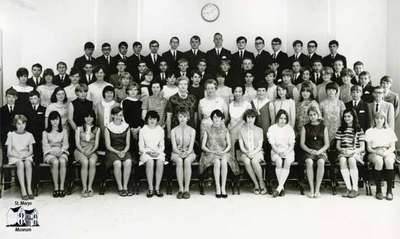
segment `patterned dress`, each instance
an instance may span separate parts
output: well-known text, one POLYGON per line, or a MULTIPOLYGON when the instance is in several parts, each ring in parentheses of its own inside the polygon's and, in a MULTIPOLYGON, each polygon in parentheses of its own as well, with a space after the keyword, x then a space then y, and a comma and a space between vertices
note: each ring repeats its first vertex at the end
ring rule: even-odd
POLYGON ((343 102, 342 101, 337 99, 332 100, 328 98, 327 99, 320 103, 320 108, 324 123, 328 130, 329 141, 331 142, 335 138, 336 132, 340 126, 341 122, 341 118, 344 110, 345 110, 345 106, 343 102))
POLYGON ((204 134, 204 132, 206 128, 211 126, 212 124, 212 119, 210 118, 211 114, 214 110, 219 110, 223 113, 227 113, 223 111, 226 107, 225 103, 226 104, 225 100, 221 97, 217 97, 213 99, 204 98, 200 100, 199 105, 199 114, 201 114, 202 119, 200 125, 200 138, 202 138, 204 134))
POLYGON ((194 120, 194 116, 197 111, 197 102, 196 97, 190 94, 185 98, 183 98, 177 93, 169 98, 165 110, 168 113, 172 113, 171 128, 171 129, 178 125, 179 121, 177 117, 177 113, 179 109, 184 108, 189 111, 190 115, 190 119, 189 119, 187 124, 194 128, 195 125, 194 120))
POLYGON ((313 106, 319 110, 319 104, 314 100, 305 100, 303 101, 298 103, 296 107, 296 122, 295 127, 296 131, 296 135, 300 135, 301 130, 304 125, 310 122, 309 117, 307 113, 308 109, 312 106, 313 106))

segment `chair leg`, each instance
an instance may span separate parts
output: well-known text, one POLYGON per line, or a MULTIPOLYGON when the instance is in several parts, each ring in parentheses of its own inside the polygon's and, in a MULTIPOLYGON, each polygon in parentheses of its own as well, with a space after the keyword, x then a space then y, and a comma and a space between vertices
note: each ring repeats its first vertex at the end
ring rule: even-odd
POLYGON ((4 184, 3 182, 4 178, 2 166, 0 166, 0 198, 2 198, 3 184, 4 184))
POLYGON ((199 186, 199 190, 201 195, 205 195, 204 188, 204 171, 201 175, 199 172, 199 183, 198 181, 199 186))

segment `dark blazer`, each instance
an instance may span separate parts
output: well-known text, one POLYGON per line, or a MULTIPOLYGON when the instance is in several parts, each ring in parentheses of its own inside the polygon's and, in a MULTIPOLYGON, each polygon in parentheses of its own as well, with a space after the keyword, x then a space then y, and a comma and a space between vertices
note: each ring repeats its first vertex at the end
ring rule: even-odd
POLYGON ((182 58, 184 57, 184 53, 180 51, 176 50, 176 54, 175 59, 173 56, 170 49, 162 54, 162 58, 167 62, 169 70, 173 72, 174 72, 178 70, 178 65, 177 61, 182 58))
POLYGON ((149 54, 145 57, 144 61, 145 59, 147 66, 153 73, 153 74, 157 74, 159 71, 159 64, 162 58, 162 56, 158 54, 157 53, 157 58, 155 63, 153 63, 152 55, 150 54, 149 54))
POLYGON ((296 74, 293 74, 292 84, 293 83, 295 85, 302 83, 303 81, 301 73, 296 76, 296 74))
POLYGON ((363 86, 362 92, 363 90, 363 95, 361 96, 362 100, 366 102, 366 103, 370 103, 374 101, 373 92, 373 88, 371 83, 367 84, 364 88, 363 86))
POLYGON ((347 66, 347 64, 346 57, 337 53, 335 57, 333 58, 330 54, 324 57, 322 61, 324 67, 325 66, 333 67, 333 62, 334 64, 335 60, 339 60, 339 59, 343 61, 344 68, 348 67, 347 66))
POLYGON ((25 110, 20 109, 18 105, 14 105, 14 107, 13 112, 10 112, 7 103, 0 108, 0 126, 1 124, 0 131, 0 136, 1 144, 3 147, 7 139, 7 136, 8 132, 13 131, 15 128, 12 123, 13 121, 14 115, 17 114, 21 113, 25 110))
POLYGON ((214 74, 215 73, 219 70, 219 66, 222 58, 230 59, 231 57, 231 52, 228 50, 222 47, 219 55, 218 57, 215 48, 212 49, 208 50, 206 54, 207 67, 209 71, 210 72, 214 74))
POLYGON ((255 81, 256 82, 262 81, 264 78, 265 71, 268 69, 268 65, 270 65, 272 61, 272 58, 269 52, 262 50, 260 54, 255 54, 254 63, 255 81))
POLYGON ((311 72, 311 76, 310 79, 313 83, 317 85, 323 82, 322 76, 322 72, 321 74, 320 72, 318 77, 315 73, 316 72, 311 72))
MULTIPOLYGON (((176 74, 174 74, 176 78, 181 77, 183 74, 178 70, 178 71, 174 73, 176 74)), ((186 78, 187 76, 190 80, 191 76, 189 68, 186 72, 186 78)))
POLYGON ((71 82, 69 78, 69 75, 67 74, 65 74, 64 79, 62 82, 61 77, 59 74, 57 75, 53 78, 53 83, 56 85, 63 87, 63 88, 69 85, 71 82))
POLYGON ((28 85, 34 88, 34 89, 38 88, 36 87, 42 84, 44 84, 44 80, 41 76, 39 82, 39 84, 37 84, 35 80, 34 81, 33 77, 29 78, 28 77, 27 84, 28 85))
POLYGON ((207 69, 203 74, 202 72, 200 85, 203 87, 205 82, 209 79, 215 79, 215 74, 210 72, 207 69))
POLYGON ((371 122, 368 104, 361 99, 358 103, 356 107, 353 106, 353 101, 350 101, 345 104, 346 108, 349 109, 353 109, 356 111, 358 120, 361 128, 362 128, 365 134, 366 130, 370 127, 370 122, 371 122))
POLYGON ((243 56, 242 60, 239 55, 239 51, 236 52, 232 54, 231 59, 232 63, 232 67, 231 68, 237 73, 241 72, 241 67, 243 59, 250 58, 253 62, 254 64, 254 57, 253 53, 246 50, 244 50, 243 56))
POLYGON ((46 107, 39 105, 37 109, 35 111, 31 105, 30 106, 26 111, 26 115, 28 119, 27 126, 27 131, 31 132, 34 137, 36 142, 39 143, 42 138, 42 132, 44 131, 45 127, 45 115, 46 107))
POLYGON ((138 65, 141 60, 144 60, 145 56, 141 55, 138 56, 134 54, 132 54, 132 55, 128 57, 127 66, 127 70, 131 75, 135 75, 133 74, 137 73, 138 69, 137 70, 138 65))
MULTIPOLYGON (((280 75, 284 69, 290 69, 290 63, 289 58, 287 54, 288 53, 282 52, 284 51, 279 51, 279 52, 275 59, 279 64, 278 73, 280 75)), ((273 54, 271 54, 271 55, 273 59, 273 54)))
POLYGON ((167 70, 163 76, 163 78, 161 72, 159 72, 156 74, 154 74, 154 80, 160 82, 161 82, 161 84, 162 86, 166 84, 166 81, 169 75, 171 75, 171 71, 167 70))
POLYGON ((188 50, 189 51, 184 52, 184 58, 188 60, 189 64, 189 69, 197 69, 197 65, 199 60, 203 58, 206 59, 206 53, 200 50, 198 50, 196 55, 194 55, 192 49, 188 50))
POLYGON ((238 74, 234 73, 234 72, 232 69, 228 71, 225 76, 225 85, 232 88, 233 87, 236 85, 238 85, 240 82, 240 78, 241 74, 240 73, 238 74))
POLYGON ((100 66, 100 65, 104 67, 106 72, 104 72, 108 75, 106 76, 110 76, 112 71, 113 71, 112 66, 113 68, 114 64, 115 66, 113 57, 110 56, 110 62, 108 62, 107 58, 103 55, 99 56, 101 57, 96 58, 95 63, 96 65, 100 66))
MULTIPOLYGON (((298 58, 297 60, 299 61, 301 66, 304 67, 308 67, 310 66, 310 62, 308 57, 305 54, 301 53, 298 58)), ((295 55, 292 55, 289 59, 290 63, 290 67, 292 64, 295 60, 295 55)))
POLYGON ((91 83, 96 81, 96 78, 94 73, 93 73, 91 78, 90 80, 88 79, 86 74, 85 73, 81 74, 81 75, 79 83, 88 85, 91 84, 91 83))
POLYGON ((335 71, 332 76, 332 79, 331 80, 336 83, 340 86, 343 85, 343 82, 339 73, 337 77, 335 71))
POLYGON ((139 72, 135 72, 133 75, 133 81, 134 81, 139 84, 144 80, 144 75, 142 75, 140 76, 139 72))
MULTIPOLYGON (((116 55, 112 57, 112 60, 111 73, 116 73, 117 71, 116 66, 119 60, 123 59, 122 58, 119 53, 117 54, 116 55)), ((125 55, 125 60, 128 66, 128 56, 125 55)))
POLYGON ((310 57, 308 54, 307 56, 309 64, 308 67, 311 67, 314 62, 314 61, 318 60, 322 61, 322 56, 321 56, 316 53, 314 53, 310 59, 310 57))
MULTIPOLYGON (((88 60, 87 61, 85 55, 82 55, 82 56, 75 59, 73 66, 73 68, 75 68, 81 71, 83 71, 83 68, 88 60)), ((89 61, 93 63, 91 64, 95 64, 95 62, 96 58, 92 56, 90 60, 89 61)))

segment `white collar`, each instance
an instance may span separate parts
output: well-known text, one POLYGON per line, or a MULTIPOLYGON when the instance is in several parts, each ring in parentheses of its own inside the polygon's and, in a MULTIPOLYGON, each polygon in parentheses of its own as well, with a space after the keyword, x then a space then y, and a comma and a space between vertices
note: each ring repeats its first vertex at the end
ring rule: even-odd
POLYGON ((107 102, 103 99, 101 102, 104 108, 105 107, 110 107, 116 103, 114 100, 113 100, 109 102, 107 102))
POLYGON ((130 97, 131 96, 127 96, 124 100, 137 101, 139 101, 139 99, 130 97))
POLYGON ((279 50, 273 53, 274 54, 277 56, 281 50, 279 48, 279 50))
POLYGON ((126 56, 123 55, 119 52, 118 54, 120 55, 121 59, 124 59, 124 56, 126 59, 126 56))
POLYGON ((129 126, 125 121, 122 121, 120 125, 117 125, 113 123, 115 122, 111 122, 107 125, 107 129, 113 133, 118 134, 125 132, 129 126))

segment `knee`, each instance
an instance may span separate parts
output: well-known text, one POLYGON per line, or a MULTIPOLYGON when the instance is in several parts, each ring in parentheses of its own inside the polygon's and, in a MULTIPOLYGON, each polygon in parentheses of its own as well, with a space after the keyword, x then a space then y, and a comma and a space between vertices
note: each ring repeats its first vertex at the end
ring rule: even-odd
POLYGON ((375 168, 377 169, 381 169, 383 166, 383 162, 384 164, 383 158, 379 156, 375 156, 373 160, 375 168))
POLYGON ((183 163, 183 162, 182 158, 178 157, 175 157, 174 159, 177 167, 182 167, 183 163))
POLYGON ((246 165, 244 166, 248 166, 247 167, 251 165, 251 161, 247 156, 243 155, 241 157, 242 162, 246 165))
POLYGON ((313 167, 313 160, 309 158, 305 160, 306 164, 306 165, 308 168, 313 167))
POLYGON ((32 162, 28 160, 25 160, 24 162, 25 168, 31 168, 32 166, 32 162))
POLYGON ((154 166, 154 164, 153 159, 149 159, 146 163, 146 167, 153 168, 154 166))
POLYGON ((395 160, 394 155, 389 155, 391 156, 386 156, 384 159, 385 168, 388 169, 392 169, 394 168, 394 164, 395 160))
POLYGON ((121 169, 121 161, 119 160, 117 160, 113 162, 113 165, 114 169, 121 169))
POLYGON ((163 167, 164 165, 164 160, 162 159, 157 159, 156 161, 157 167, 163 167))
POLYGON ((97 159, 97 157, 93 157, 89 159, 89 166, 92 167, 96 167, 97 159))
POLYGON ((195 159, 195 156, 193 155, 189 156, 184 160, 184 165, 187 169, 187 167, 191 167, 192 163, 195 159))
POLYGON ((340 164, 340 168, 343 169, 347 168, 347 159, 344 157, 340 157, 339 160, 340 164))
POLYGON ((59 164, 59 160, 55 157, 52 157, 50 160, 50 164, 51 164, 53 168, 58 168, 59 164))
POLYGON ((80 163, 82 168, 87 168, 88 166, 88 160, 86 159, 81 159, 80 163))
POLYGON ((351 159, 350 157, 348 161, 349 165, 349 168, 352 169, 357 169, 357 162, 355 158, 351 157, 351 159))
POLYGON ((325 163, 325 160, 323 159, 319 159, 318 162, 318 167, 321 167, 319 168, 324 167, 325 163))
POLYGON ((124 161, 124 167, 131 167, 132 165, 132 161, 129 159, 128 159, 124 161))

